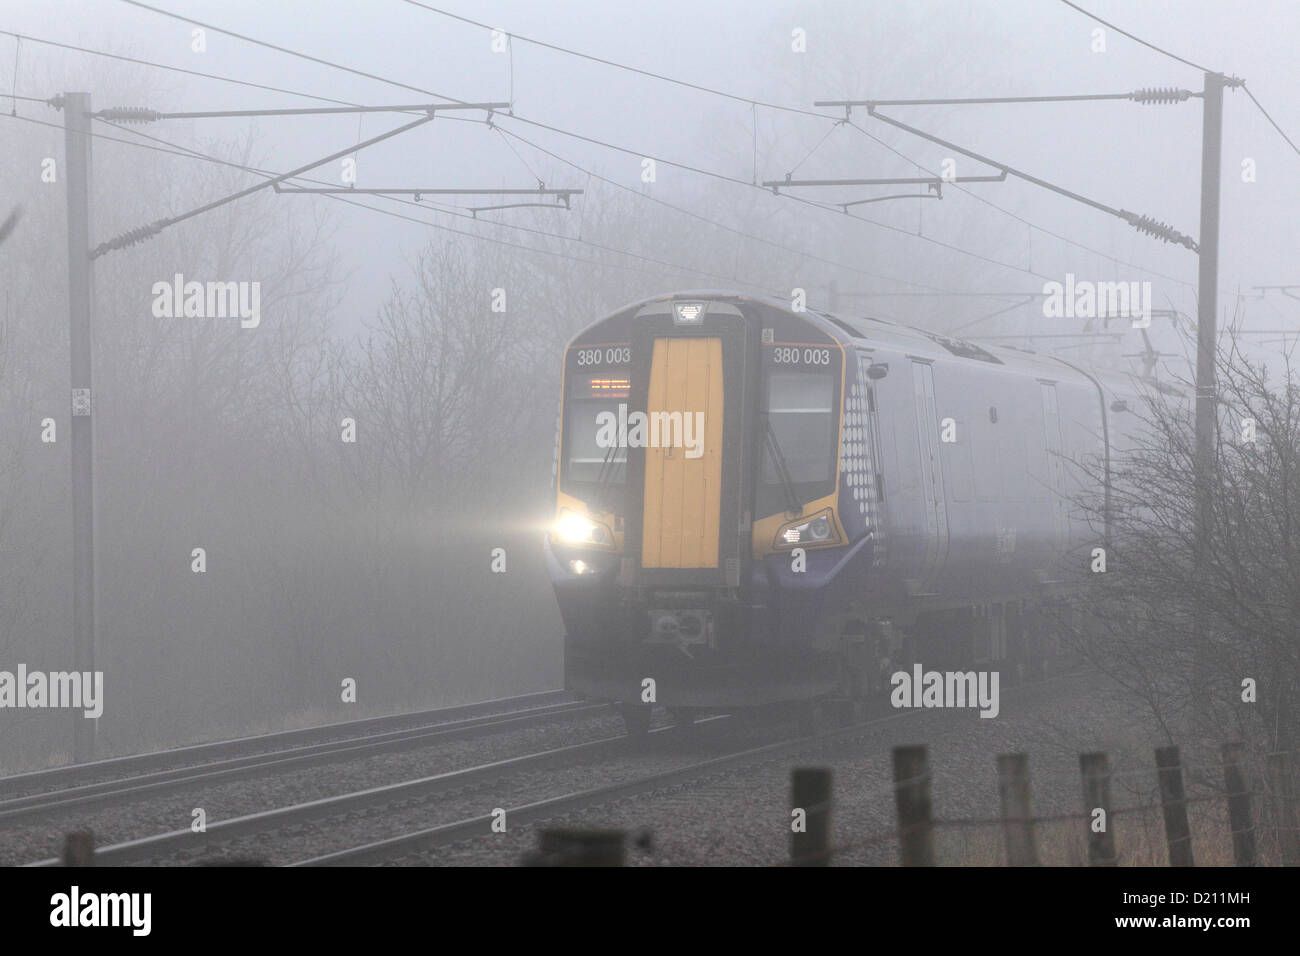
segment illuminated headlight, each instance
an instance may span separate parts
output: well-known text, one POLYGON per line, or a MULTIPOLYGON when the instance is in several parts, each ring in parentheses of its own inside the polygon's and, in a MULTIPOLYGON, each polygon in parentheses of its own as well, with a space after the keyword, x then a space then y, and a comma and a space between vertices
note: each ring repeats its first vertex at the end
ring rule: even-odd
POLYGON ((612 544, 612 539, 608 530, 602 525, 570 509, 563 509, 555 527, 555 534, 565 544, 591 544, 606 546, 612 544))
POLYGON ((830 512, 826 511, 809 519, 787 525, 779 532, 774 547, 783 548, 799 545, 822 545, 839 543, 839 537, 830 519, 830 512))
POLYGON ((703 302, 674 302, 673 309, 675 325, 698 325, 702 323, 705 306, 703 302))

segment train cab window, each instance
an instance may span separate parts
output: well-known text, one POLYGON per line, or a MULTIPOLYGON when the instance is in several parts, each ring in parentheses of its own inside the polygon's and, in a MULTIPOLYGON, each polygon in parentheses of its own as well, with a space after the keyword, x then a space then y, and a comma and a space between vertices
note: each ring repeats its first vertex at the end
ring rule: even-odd
POLYGON ((564 420, 564 461, 566 484, 579 483, 622 485, 626 478, 627 447, 601 447, 597 440, 600 429, 599 416, 607 411, 617 418, 620 403, 626 404, 630 389, 630 382, 626 369, 606 369, 601 371, 580 374, 570 377, 564 420))
POLYGON ((828 370, 772 368, 768 375, 765 392, 767 429, 756 506, 759 514, 771 514, 785 510, 792 504, 791 493, 803 504, 834 491, 837 448, 835 403, 836 380, 828 370))

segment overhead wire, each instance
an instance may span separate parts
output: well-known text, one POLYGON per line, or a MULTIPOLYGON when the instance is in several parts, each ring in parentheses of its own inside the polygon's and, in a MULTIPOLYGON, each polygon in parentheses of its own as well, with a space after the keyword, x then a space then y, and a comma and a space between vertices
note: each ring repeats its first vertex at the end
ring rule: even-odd
MULTIPOLYGON (((301 56, 314 62, 335 67, 335 68, 392 84, 406 89, 458 103, 466 102, 439 92, 412 86, 361 71, 356 71, 349 67, 309 55, 303 54, 238 33, 187 18, 140 3, 135 0, 121 0, 123 2, 152 11, 159 12, 171 17, 195 23, 206 28, 225 33, 257 44, 266 46, 276 51, 295 56, 301 56)), ((292 95, 301 96, 342 105, 357 105, 344 101, 323 97, 300 91, 292 90, 276 87, 269 87, 259 84, 252 84, 213 74, 205 74, 173 67, 169 65, 111 54, 83 47, 76 47, 66 44, 55 44, 51 41, 38 41, 64 47, 88 54, 101 55, 122 59, 142 65, 169 70, 177 69, 184 73, 188 73, 209 78, 269 89, 292 95)), ((712 171, 664 159, 658 159, 666 165, 675 166, 702 175, 725 179, 730 182, 745 186, 754 186, 742 180, 712 171)), ((518 120, 545 128, 567 136, 583 139, 589 139, 578 134, 516 116, 507 118, 518 120)), ((917 283, 907 280, 888 276, 878 275, 879 278, 907 285, 912 285, 924 288, 929 287, 922 283, 917 283)), ((821 208, 832 208, 823 204, 801 199, 797 197, 789 197, 813 206, 821 208)), ((477 122, 479 121, 456 117, 446 118, 463 122, 477 122)), ((993 264, 1006 265, 1014 269, 1014 265, 999 263, 995 260, 980 257, 993 264)), ((644 154, 625 148, 626 153, 640 156, 644 154)), ((497 114, 497 122, 507 117, 501 114, 497 114)), ((607 148, 619 149, 612 144, 607 144, 607 148)), ((644 193, 633 193, 647 198, 644 193)), ((912 235, 904 230, 898 230, 907 235, 912 235)), ((799 253, 804 255, 808 253, 799 253)))
MULTIPOLYGON (((139 0, 121 0, 123 3, 233 37, 281 53, 401 88, 461 104, 468 102, 444 93, 415 86, 298 51, 144 3, 139 0)), ((752 188, 760 188, 735 177, 665 159, 647 157, 701 175, 710 176, 752 188)), ((567 136, 596 142, 579 134, 514 115, 497 115, 498 121, 507 118, 543 128, 567 136)), ((1011 264, 1004 263, 953 247, 992 264, 1012 268, 1018 268, 1011 264)), ((786 197, 818 208, 835 209, 827 205, 798 197, 786 197)), ((621 148, 626 153, 646 157, 645 152, 621 148)), ((908 236, 913 233, 893 227, 887 227, 908 236)), ((621 149, 611 144, 605 144, 606 148, 621 149)), ((849 216, 867 222, 874 222, 861 217, 849 216)), ((806 111, 799 111, 814 115, 821 115, 806 111)), ((901 283, 907 280, 895 279, 901 283)))
POLYGON ((1070 0, 1060 0, 1060 2, 1089 18, 1122 35, 1169 58, 1205 73, 1214 73, 1219 72, 1175 54, 1113 24, 1092 13, 1070 0))
MULTIPOLYGON (((689 89, 757 107, 762 107, 825 120, 838 124, 844 120, 814 110, 775 103, 688 81, 516 33, 508 33, 513 38, 544 48, 689 89)), ((958 190, 1042 233, 1107 259, 1115 259, 1112 255, 1043 227, 965 188, 957 186, 958 190)), ((416 0, 402 0, 407 4, 470 25, 486 29, 494 29, 487 24, 416 0)), ((911 164, 921 166, 916 161, 888 143, 856 124, 849 123, 865 136, 911 164)), ((1125 265, 1192 287, 1196 284, 1133 263, 1121 262, 1125 265)), ((877 220, 850 216, 885 228, 893 228, 877 220)), ((906 230, 895 229, 903 234, 924 239, 928 238, 906 230)), ((970 251, 940 242, 943 246, 971 255, 970 251)), ((827 208, 839 212, 838 207, 827 204, 827 208)), ((1009 268, 1020 268, 1010 264, 1000 263, 1009 268)), ((1030 269, 1029 274, 1038 275, 1030 269)))
POLYGON ((647 201, 659 205, 744 238, 831 266, 870 277, 926 289, 934 290, 934 294, 963 295, 961 291, 896 278, 830 259, 780 243, 712 219, 694 211, 640 191, 598 173, 550 150, 512 130, 497 125, 496 130, 502 135, 513 138, 549 157, 582 172, 603 183, 640 197, 647 201))
MULTIPOLYGON (((329 194, 326 198, 342 200, 351 205, 458 235, 521 250, 601 267, 628 269, 666 278, 671 278, 671 273, 637 268, 626 264, 579 257, 556 251, 507 241, 401 214, 375 206, 329 194)), ((240 170, 270 180, 282 174, 217 157, 154 137, 140 131, 126 128, 110 121, 99 120, 113 128, 163 144, 159 146, 136 142, 91 131, 90 136, 125 145, 188 158, 197 159, 240 170)), ((763 288, 752 282, 678 263, 653 258, 618 248, 528 227, 479 219, 489 225, 521 230, 558 240, 572 242, 686 273, 712 278, 739 282, 756 289, 763 288)), ((61 125, 23 116, 12 118, 62 131, 61 125)), ((415 203, 395 197, 381 197, 401 204, 427 208, 431 203, 415 203)), ((297 178, 313 183, 328 185, 322 181, 303 176, 297 178)), ((772 290, 762 290, 769 294, 779 295, 772 290)), ((434 211, 450 211, 444 208, 434 211)))
MULTIPOLYGON (((285 47, 149 5, 138 0, 120 0, 120 2, 237 38, 275 51, 376 81, 458 103, 467 102, 447 94, 419 87, 285 47)), ((993 258, 938 239, 865 217, 845 212, 838 206, 782 193, 784 198, 909 237, 916 238, 995 266, 1024 272, 1046 280, 1050 277, 1018 265, 993 258)), ((627 154, 651 159, 672 167, 750 188, 762 188, 740 178, 652 155, 644 151, 621 146, 514 114, 497 116, 497 121, 512 120, 627 154)), ((738 101, 839 122, 836 118, 801 108, 783 106, 679 80, 588 55, 587 58, 738 101)), ((528 38, 513 34, 508 34, 530 42, 528 38)), ((434 7, 431 12, 443 13, 434 7)), ((576 51, 563 50, 578 55, 576 51)))
MULTIPOLYGON (((410 85, 399 81, 285 47, 152 6, 137 0, 121 0, 129 5, 220 32, 283 54, 300 58, 369 79, 459 103, 465 102, 447 94, 410 85)), ((688 88, 757 106, 839 122, 836 118, 809 110, 761 100, 694 83, 581 52, 518 34, 509 33, 510 37, 551 49, 688 88)), ((1046 279, 1049 277, 1033 269, 989 257, 954 244, 862 216, 851 215, 837 205, 787 195, 783 197, 914 238, 918 238, 959 254, 980 260, 989 264, 1046 279)), ((1105 258, 1120 262, 1116 257, 1047 229, 968 190, 960 189, 984 204, 1013 218, 1032 229, 1105 258)), ((516 115, 509 118, 545 129, 561 135, 579 139, 603 147, 645 157, 645 152, 623 147, 516 115)), ((732 183, 754 187, 754 183, 691 165, 655 157, 647 157, 690 172, 724 180, 732 183)), ((415 6, 477 26, 487 27, 487 25, 428 5, 407 0, 415 6)), ((915 161, 856 124, 851 124, 865 135, 909 162, 915 161)), ((1190 287, 1192 283, 1131 262, 1122 262, 1132 268, 1140 269, 1190 287)), ((278 91, 325 100, 326 98, 279 88, 272 88, 278 91)), ((162 64, 146 63, 166 69, 179 69, 183 72, 196 73, 162 64)), ((230 78, 197 73, 216 79, 234 82, 230 78)))
POLYGON ((1242 82, 1242 88, 1250 99, 1266 119, 1291 148, 1295 152, 1300 156, 1300 149, 1292 139, 1287 135, 1254 95, 1246 83, 1242 82))
MULTIPOLYGON (((1222 75, 1220 71, 1215 70, 1187 59, 1121 28, 1107 21, 1069 0, 1060 0, 1060 2, 1095 21, 1140 44, 1171 59, 1206 73, 1222 75)), ((1240 81, 1240 86, 1266 119, 1293 150, 1300 155, 1300 148, 1272 117, 1255 96, 1244 81, 1240 81)))

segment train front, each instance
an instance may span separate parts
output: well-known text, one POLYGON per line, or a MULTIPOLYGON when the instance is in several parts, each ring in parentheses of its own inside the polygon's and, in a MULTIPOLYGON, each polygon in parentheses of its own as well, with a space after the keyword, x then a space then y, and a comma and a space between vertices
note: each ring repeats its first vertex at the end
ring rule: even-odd
POLYGON ((747 706, 813 698, 835 691, 841 675, 824 603, 851 543, 837 508, 845 350, 823 324, 777 305, 732 295, 695 292, 636 304, 589 326, 566 349, 557 455, 557 515, 547 541, 548 563, 566 630, 565 687, 584 696, 621 702, 629 724, 648 721, 648 703, 684 710, 747 706))

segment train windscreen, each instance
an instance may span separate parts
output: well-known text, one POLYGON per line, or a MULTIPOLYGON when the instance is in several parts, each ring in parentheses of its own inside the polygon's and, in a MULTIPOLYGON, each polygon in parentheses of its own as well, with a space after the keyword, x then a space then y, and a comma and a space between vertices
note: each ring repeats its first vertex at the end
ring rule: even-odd
POLYGON ((610 412, 617 421, 620 403, 626 403, 631 382, 625 369, 578 373, 570 378, 565 413, 564 453, 566 482, 612 485, 621 485, 625 482, 627 447, 603 447, 597 439, 601 432, 600 415, 610 412))
POLYGON ((773 514, 791 508, 793 495, 802 504, 834 491, 836 451, 835 416, 836 377, 827 369, 790 368, 773 367, 769 371, 765 390, 767 430, 757 505, 759 515, 773 514))

